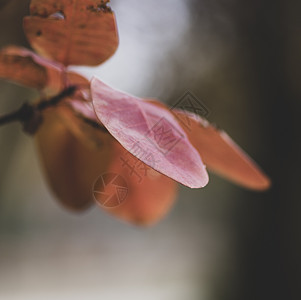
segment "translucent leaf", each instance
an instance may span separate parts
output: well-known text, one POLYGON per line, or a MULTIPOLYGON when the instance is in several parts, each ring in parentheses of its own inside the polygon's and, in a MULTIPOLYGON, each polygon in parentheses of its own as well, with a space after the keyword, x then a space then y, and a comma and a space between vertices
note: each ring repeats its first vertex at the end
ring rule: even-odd
POLYGON ((97 65, 103 62, 113 55, 117 48, 118 44, 118 37, 114 13, 110 9, 106 4, 110 1, 86 0, 62 0, 58 2, 57 0, 32 0, 30 7, 31 16, 24 17, 24 30, 31 45, 39 54, 67 65, 97 65))
POLYGON ((65 106, 56 111, 50 110, 45 115, 45 120, 37 135, 37 139, 41 158, 50 186, 61 203, 68 208, 75 210, 81 210, 90 206, 95 199, 107 212, 121 219, 139 225, 149 225, 156 222, 166 215, 175 199, 177 183, 173 180, 157 172, 140 161, 127 151, 109 134, 94 128, 78 119, 70 109, 65 106), (95 188, 94 184, 99 177, 103 177, 109 174, 115 174, 124 178, 126 185, 126 197, 123 204, 111 207, 103 205, 106 199, 102 193, 93 193, 95 188))
MULTIPOLYGON (((92 194, 93 184, 97 177, 106 172, 111 156, 111 143, 113 139, 110 135, 97 131, 99 139, 98 145, 85 143, 71 132, 66 125, 67 116, 61 117, 58 113, 58 109, 54 110, 50 109, 45 111, 43 124, 36 136, 41 160, 50 186, 56 196, 63 205, 74 210, 81 210, 90 206, 94 201, 92 194)), ((85 131, 93 130, 93 127, 87 127, 85 131)), ((60 114, 66 115, 63 108, 60 114)), ((82 126, 86 126, 83 122, 82 126)))
POLYGON ((199 155, 195 149, 190 143, 186 134, 174 117, 168 110, 157 106, 130 95, 117 91, 106 85, 96 78, 91 81, 91 90, 94 108, 97 116, 102 123, 123 147, 146 164, 161 173, 179 182, 192 188, 197 188, 205 186, 208 182, 208 175, 199 155))
POLYGON ((199 117, 194 114, 178 110, 178 111, 173 110, 183 128, 186 132, 191 142, 198 151, 204 162, 209 169, 240 185, 250 189, 259 190, 266 190, 270 185, 270 180, 260 169, 256 164, 224 131, 218 129, 211 125, 205 120, 199 117))
POLYGON ((61 90, 63 85, 62 78, 62 72, 63 66, 42 58, 29 50, 18 47, 10 46, 0 50, 0 77, 7 80, 29 87, 48 92, 55 93, 61 90))
POLYGON ((123 178, 125 183, 121 187, 122 194, 118 196, 118 184, 117 189, 105 191, 104 193, 94 193, 97 201, 105 210, 119 218, 137 225, 150 225, 158 221, 168 213, 176 197, 177 183, 168 177, 157 172, 143 163, 123 148, 118 142, 114 142, 112 149, 114 154, 114 158, 108 169, 108 174, 117 175, 123 178), (113 205, 113 207, 109 207, 110 202, 115 196, 119 199, 120 205, 113 205))

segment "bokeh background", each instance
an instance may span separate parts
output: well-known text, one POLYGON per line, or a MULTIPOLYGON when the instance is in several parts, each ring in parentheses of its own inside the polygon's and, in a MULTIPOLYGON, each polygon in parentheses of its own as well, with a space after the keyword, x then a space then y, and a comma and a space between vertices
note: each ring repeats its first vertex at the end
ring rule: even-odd
MULTIPOLYGON (((170 214, 155 227, 144 229, 122 223, 96 208, 79 215, 63 210, 49 191, 43 177, 32 138, 22 133, 17 123, 0 128, 0 300, 68 299, 151 299, 166 300, 301 299, 300 249, 300 154, 301 36, 300 1, 181 0, 146 1, 136 0, 112 0, 111 5, 116 13, 120 36, 120 46, 115 56, 100 67, 79 70, 88 76, 95 74, 111 85, 141 97, 156 97, 172 105, 189 89, 210 108, 209 119, 227 131, 262 167, 273 179, 273 188, 264 193, 247 191, 211 174, 209 186, 199 191, 182 187, 176 203, 170 214)), ((22 17, 28 13, 29 0, 0 0, 0 46, 11 44, 28 46, 22 31, 22 17)), ((8 112, 36 96, 35 92, 0 80, 0 113, 8 112)))

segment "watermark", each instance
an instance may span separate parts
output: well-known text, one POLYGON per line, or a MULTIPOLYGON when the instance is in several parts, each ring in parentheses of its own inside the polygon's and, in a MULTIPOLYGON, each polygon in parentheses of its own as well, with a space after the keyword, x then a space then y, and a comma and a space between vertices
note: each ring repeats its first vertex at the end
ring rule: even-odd
MULTIPOLYGON (((186 91, 182 97, 169 109, 172 111, 178 109, 191 113, 201 117, 207 117, 210 113, 210 111, 203 101, 202 101, 195 96, 191 91, 186 91)), ((189 118, 194 118, 192 114, 188 117, 188 115, 181 115, 177 114, 176 116, 178 121, 183 125, 189 128, 190 130, 190 120, 189 118)))
POLYGON ((190 112, 191 112, 202 117, 206 117, 210 114, 210 110, 207 107, 204 102, 199 99, 190 91, 186 91, 182 97, 171 107, 171 110, 178 109, 184 110, 190 112))
POLYGON ((182 133, 169 121, 164 117, 163 117, 157 122, 156 122, 146 134, 146 138, 164 155, 167 155, 180 141, 184 137, 182 133))
POLYGON ((126 181, 121 175, 113 173, 106 173, 97 178, 93 186, 93 197, 98 203, 104 207, 109 208, 113 208, 118 206, 122 204, 126 200, 128 193, 128 186, 126 181))
POLYGON ((143 148, 140 144, 140 142, 136 142, 133 146, 130 150, 131 151, 126 151, 120 158, 122 165, 123 168, 127 168, 129 172, 129 175, 132 176, 136 177, 138 181, 138 183, 142 183, 143 179, 143 178, 147 176, 150 169, 154 169, 158 163, 158 161, 156 160, 154 155, 143 148))
MULTIPOLYGON (((185 138, 182 130, 172 123, 168 118, 163 116, 163 117, 157 120, 152 127, 148 130, 144 136, 163 156, 165 156, 176 147, 179 142, 185 138)), ((120 158, 122 165, 122 167, 127 169, 130 176, 135 176, 139 183, 142 183, 144 177, 148 176, 148 172, 158 166, 159 162, 151 151, 142 146, 144 145, 138 141, 134 144, 130 150, 125 152, 120 158)), ((209 110, 206 105, 191 92, 187 90, 184 95, 169 109, 173 112, 180 126, 184 126, 190 130, 191 130, 191 118, 196 120, 198 116, 205 117, 209 114, 209 110), (187 113, 177 114, 176 109, 188 112, 187 113)))

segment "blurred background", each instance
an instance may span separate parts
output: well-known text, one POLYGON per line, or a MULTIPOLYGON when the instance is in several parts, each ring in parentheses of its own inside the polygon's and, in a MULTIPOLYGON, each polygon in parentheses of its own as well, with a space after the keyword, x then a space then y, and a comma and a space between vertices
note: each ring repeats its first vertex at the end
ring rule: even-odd
MULTIPOLYGON (((0 128, 0 299, 10 300, 61 299, 151 299, 166 300, 301 299, 300 255, 301 251, 300 210, 300 153, 301 37, 300 1, 177 0, 151 1, 129 0, 112 0, 111 5, 116 13, 120 37, 120 46, 115 56, 98 68, 79 68, 87 76, 96 75, 117 88, 142 97, 156 97, 172 105, 189 89, 210 109, 209 120, 223 128, 253 157, 272 179, 273 187, 268 192, 258 193, 247 191, 211 174, 209 186, 199 191, 182 187, 176 203, 169 215, 156 226, 148 229, 138 228, 122 223, 96 208, 79 215, 63 210, 48 190, 41 170, 32 138, 22 133, 19 123, 0 128)), ((29 0, 0 0, 0 47, 11 44, 28 46, 22 31, 22 17, 28 13, 29 0)), ((0 80, 0 113, 8 112, 36 96, 33 91, 0 80)))

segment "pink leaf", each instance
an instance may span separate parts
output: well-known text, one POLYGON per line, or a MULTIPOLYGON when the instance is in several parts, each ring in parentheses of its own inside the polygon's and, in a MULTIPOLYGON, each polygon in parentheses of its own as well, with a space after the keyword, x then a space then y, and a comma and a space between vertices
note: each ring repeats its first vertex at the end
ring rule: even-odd
POLYGON ((189 187, 194 188, 204 187, 208 182, 208 175, 205 167, 198 153, 189 141, 186 134, 174 117, 168 110, 138 98, 113 89, 102 82, 98 79, 94 78, 91 83, 91 89, 94 108, 97 116, 108 130, 119 142, 123 147, 146 164, 161 173, 189 187))
POLYGON ((178 110, 173 110, 183 128, 186 132, 191 142, 198 151, 204 162, 208 168, 236 183, 245 187, 256 190, 266 190, 270 185, 270 180, 260 169, 256 164, 231 138, 223 131, 217 129, 205 120, 194 114, 178 110))
POLYGON ((85 102, 78 100, 73 100, 73 99, 69 102, 75 113, 79 115, 92 121, 99 122, 96 116, 93 106, 91 102, 85 102))

